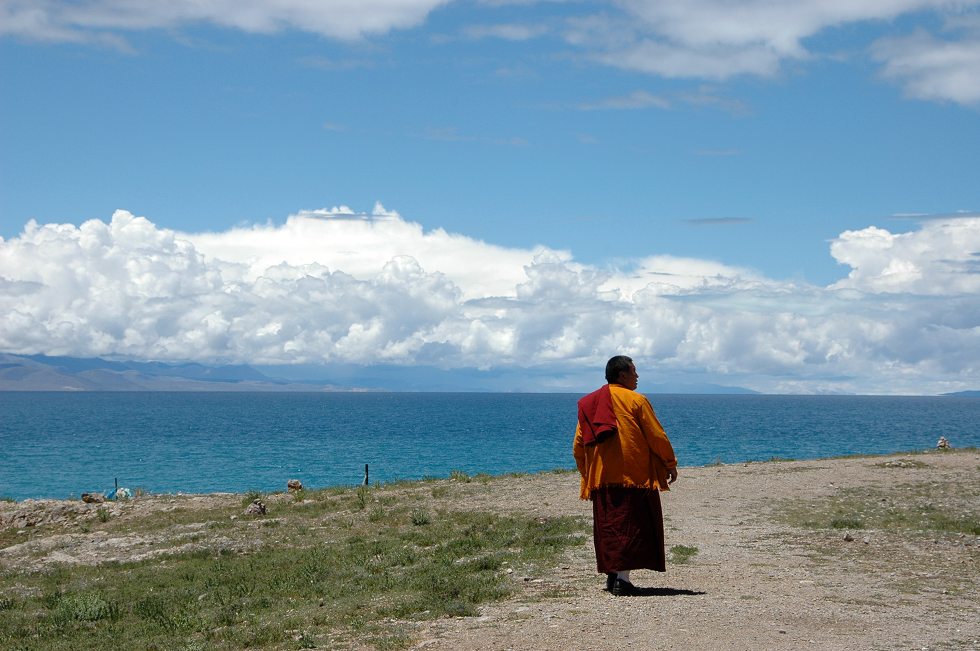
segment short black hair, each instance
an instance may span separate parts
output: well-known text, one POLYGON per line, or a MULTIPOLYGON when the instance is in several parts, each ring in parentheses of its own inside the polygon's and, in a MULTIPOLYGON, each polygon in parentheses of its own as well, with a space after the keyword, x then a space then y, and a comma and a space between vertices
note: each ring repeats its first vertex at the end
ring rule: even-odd
POLYGON ((620 373, 629 371, 633 361, 630 357, 623 355, 618 355, 611 358, 607 363, 605 370, 605 377, 608 383, 613 383, 618 381, 620 373))

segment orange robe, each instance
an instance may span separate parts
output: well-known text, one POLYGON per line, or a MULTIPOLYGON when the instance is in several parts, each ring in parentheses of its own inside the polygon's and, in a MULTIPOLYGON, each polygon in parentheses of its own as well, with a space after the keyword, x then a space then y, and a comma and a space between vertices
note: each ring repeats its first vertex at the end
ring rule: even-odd
POLYGON ((610 388, 613 408, 618 424, 618 434, 592 446, 584 446, 581 427, 577 425, 573 446, 573 452, 581 477, 580 497, 588 501, 593 490, 604 487, 621 487, 669 490, 667 480, 668 470, 676 467, 677 461, 671 444, 648 399, 641 394, 617 384, 611 383, 610 388))

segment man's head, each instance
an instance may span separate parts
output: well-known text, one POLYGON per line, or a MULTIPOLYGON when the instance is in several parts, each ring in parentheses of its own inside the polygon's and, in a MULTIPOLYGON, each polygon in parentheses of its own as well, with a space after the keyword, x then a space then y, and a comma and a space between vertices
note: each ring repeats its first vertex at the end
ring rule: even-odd
POLYGON ((637 387, 638 376, 633 361, 630 357, 623 355, 618 355, 611 358, 607 363, 605 371, 606 382, 619 384, 627 388, 635 390, 637 387))

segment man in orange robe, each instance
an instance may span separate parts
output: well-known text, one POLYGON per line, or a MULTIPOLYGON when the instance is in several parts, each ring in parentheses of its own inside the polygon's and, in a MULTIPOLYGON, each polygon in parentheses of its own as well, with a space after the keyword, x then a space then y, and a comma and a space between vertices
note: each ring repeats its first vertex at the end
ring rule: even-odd
POLYGON ((606 589, 615 595, 632 595, 638 593, 628 577, 631 569, 666 571, 663 520, 659 491, 666 491, 677 478, 677 461, 672 447, 647 398, 636 392, 639 376, 631 358, 619 354, 608 361, 605 374, 608 385, 579 400, 579 419, 572 450, 581 476, 581 498, 593 501, 594 539, 598 571, 607 575, 606 589))

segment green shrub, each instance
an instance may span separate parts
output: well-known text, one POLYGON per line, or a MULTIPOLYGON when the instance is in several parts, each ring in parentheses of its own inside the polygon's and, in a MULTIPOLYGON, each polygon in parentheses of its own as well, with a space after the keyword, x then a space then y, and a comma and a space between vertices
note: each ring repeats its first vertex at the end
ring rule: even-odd
POLYGON ((363 485, 357 488, 356 495, 356 505, 359 510, 364 510, 367 505, 369 492, 369 488, 363 485))
POLYGON ((451 480, 460 482, 465 483, 470 483, 472 479, 470 475, 460 470, 452 470, 449 477, 451 480))
POLYGON ((58 600, 52 616, 57 621, 71 621, 92 622, 118 619, 120 614, 119 605, 96 593, 86 592, 63 594, 58 600))
POLYGON ((670 548, 671 559, 674 563, 681 564, 689 562, 700 550, 695 546, 675 545, 670 548))
POLYGON ((430 518, 426 510, 420 507, 419 507, 412 510, 411 519, 413 525, 420 526, 426 525, 430 523, 430 518))

